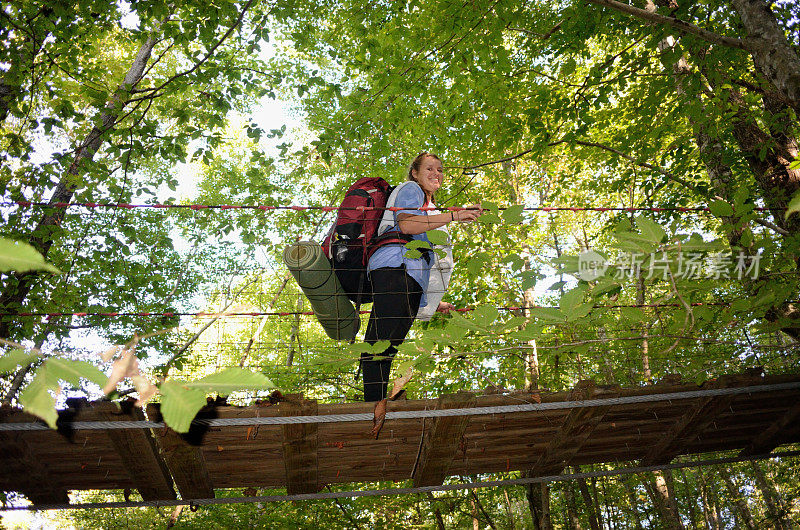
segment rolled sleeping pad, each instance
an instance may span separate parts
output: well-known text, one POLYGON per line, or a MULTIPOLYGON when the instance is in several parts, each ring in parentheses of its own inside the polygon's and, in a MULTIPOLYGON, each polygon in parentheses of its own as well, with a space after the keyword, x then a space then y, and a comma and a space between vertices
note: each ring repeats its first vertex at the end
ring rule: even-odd
POLYGON ((283 254, 283 260, 307 298, 317 319, 329 337, 335 340, 353 340, 360 327, 360 320, 354 306, 349 300, 329 262, 318 243, 310 241, 300 241, 287 247, 283 254))

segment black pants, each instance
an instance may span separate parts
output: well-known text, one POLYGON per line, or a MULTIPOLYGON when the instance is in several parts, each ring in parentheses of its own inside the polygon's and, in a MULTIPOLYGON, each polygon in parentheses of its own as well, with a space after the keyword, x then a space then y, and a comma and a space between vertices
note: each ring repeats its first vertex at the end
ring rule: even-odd
POLYGON ((372 344, 382 340, 389 340, 392 344, 376 358, 369 354, 362 352, 361 363, 364 385, 364 401, 379 401, 386 397, 392 359, 397 351, 396 347, 402 343, 411 327, 418 309, 423 292, 418 282, 407 274, 405 266, 374 269, 370 274, 373 296, 373 304, 365 336, 365 342, 372 344))

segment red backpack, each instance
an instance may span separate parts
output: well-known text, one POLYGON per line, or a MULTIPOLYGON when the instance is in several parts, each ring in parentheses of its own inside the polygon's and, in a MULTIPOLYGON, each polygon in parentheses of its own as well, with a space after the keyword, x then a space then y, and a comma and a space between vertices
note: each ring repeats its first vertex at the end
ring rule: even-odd
POLYGON ((369 258, 376 249, 385 244, 392 243, 405 243, 411 240, 411 236, 394 231, 375 237, 385 210, 386 204, 394 187, 380 177, 362 177, 350 186, 339 208, 336 220, 322 243, 322 250, 331 262, 341 284, 350 299, 357 303, 371 301, 371 291, 366 280, 366 268, 369 258))

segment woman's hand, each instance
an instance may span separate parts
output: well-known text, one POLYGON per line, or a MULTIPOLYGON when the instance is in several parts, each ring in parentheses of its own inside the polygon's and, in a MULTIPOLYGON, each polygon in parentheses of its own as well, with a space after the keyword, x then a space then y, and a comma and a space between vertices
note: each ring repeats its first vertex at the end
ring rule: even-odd
POLYGON ((456 309, 454 305, 446 302, 440 301, 436 310, 438 312, 444 313, 445 314, 449 314, 450 311, 454 311, 456 309))
POLYGON ((460 222, 472 222, 482 215, 483 211, 479 202, 468 207, 470 209, 466 209, 453 212, 453 220, 460 222))

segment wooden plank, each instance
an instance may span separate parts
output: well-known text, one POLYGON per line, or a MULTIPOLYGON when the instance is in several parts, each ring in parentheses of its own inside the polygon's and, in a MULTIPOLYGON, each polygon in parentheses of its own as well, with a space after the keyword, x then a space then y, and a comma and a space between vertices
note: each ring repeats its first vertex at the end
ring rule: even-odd
POLYGON ((49 471, 47 465, 34 453, 26 442, 24 432, 4 432, 0 437, 0 445, 5 463, 2 472, 6 479, 13 480, 13 491, 17 491, 23 494, 34 504, 69 504, 69 499, 67 493, 67 489, 62 486, 49 471))
MULTIPOLYGON (((179 434, 167 427, 155 432, 157 441, 168 469, 173 478, 183 500, 214 498, 215 494, 200 446, 191 445, 179 434)), ((150 404, 147 409, 148 417, 157 421, 163 421, 159 411, 159 404, 150 404)))
POLYGON ((748 456, 771 453, 782 442, 782 437, 790 425, 795 425, 800 419, 800 402, 795 402, 780 418, 758 434, 747 447, 740 452, 740 456, 748 456))
MULTIPOLYGON (((666 464, 683 452, 685 446, 698 438, 717 417, 720 412, 730 407, 736 396, 718 396, 699 399, 696 405, 690 408, 679 418, 668 432, 664 433, 652 447, 641 461, 641 466, 648 466, 666 464)), ((724 376, 703 385, 702 389, 713 389, 743 386, 757 382, 761 383, 761 379, 746 375, 735 375, 731 376, 724 376)))
MULTIPOLYGON (((570 462, 589 438, 612 406, 605 406, 573 408, 566 417, 556 436, 552 438, 544 452, 528 472, 531 477, 559 474, 570 462)), ((577 401, 589 399, 599 399, 615 397, 619 395, 619 387, 598 387, 593 380, 583 380, 578 383, 570 394, 569 401, 577 401)))
MULTIPOLYGON (((150 430, 142 429, 110 429, 106 432, 123 463, 125 469, 144 500, 171 500, 177 497, 172 485, 172 480, 164 460, 159 453, 153 436, 150 430)), ((143 421, 145 418, 141 408, 135 407, 132 402, 115 403, 111 402, 99 402, 92 407, 94 415, 100 421, 143 421)))
MULTIPOLYGON (((425 420, 419 457, 412 472, 415 487, 441 485, 447 475, 470 420, 470 416, 453 416, 432 418, 425 420)), ((437 409, 446 409, 469 408, 475 406, 476 396, 468 391, 459 393, 441 396, 437 402, 437 409)))
MULTIPOLYGON (((318 423, 309 424, 286 424, 281 426, 283 438, 282 447, 286 475, 287 495, 319 492, 320 487, 318 481, 318 423)), ((289 394, 278 406, 279 416, 310 416, 317 415, 318 407, 316 400, 303 399, 302 394, 289 394)))

